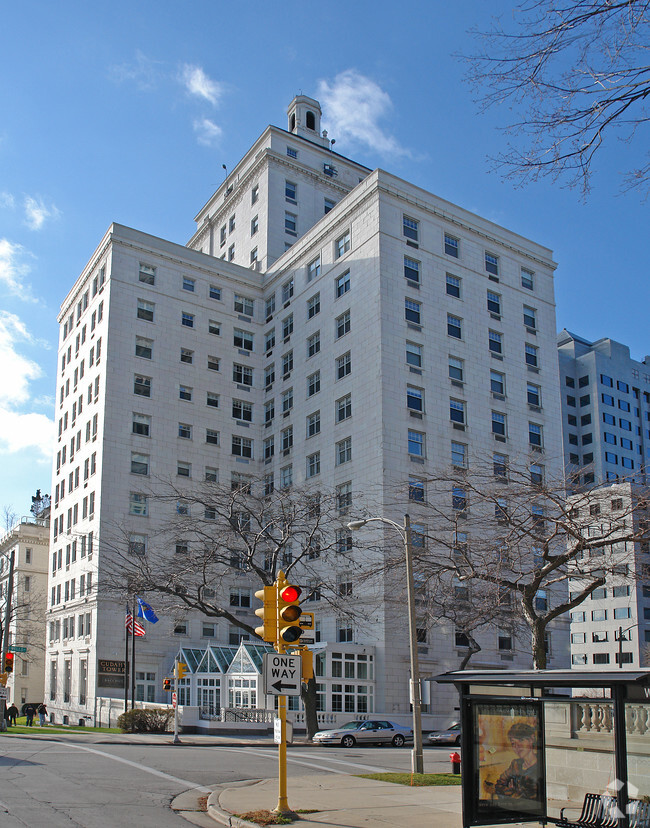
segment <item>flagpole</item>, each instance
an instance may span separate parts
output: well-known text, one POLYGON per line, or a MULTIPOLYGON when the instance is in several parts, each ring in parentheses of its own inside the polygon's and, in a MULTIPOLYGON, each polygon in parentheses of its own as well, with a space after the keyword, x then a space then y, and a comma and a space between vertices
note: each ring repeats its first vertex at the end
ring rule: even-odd
POLYGON ((131 660, 131 710, 135 709, 135 688, 136 684, 135 680, 136 672, 135 649, 135 639, 136 603, 135 594, 133 600, 133 620, 132 631, 131 660))
MULTIPOLYGON (((129 631, 125 624, 125 657, 124 680, 124 712, 128 712, 128 702, 129 680, 129 631)), ((127 599, 127 615, 128 613, 128 597, 127 599)))

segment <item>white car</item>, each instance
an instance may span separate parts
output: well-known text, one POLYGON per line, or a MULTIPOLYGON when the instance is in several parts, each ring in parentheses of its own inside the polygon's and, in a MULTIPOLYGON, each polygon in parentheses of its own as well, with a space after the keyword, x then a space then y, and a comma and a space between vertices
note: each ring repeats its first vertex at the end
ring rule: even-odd
POLYGON ((353 721, 345 724, 339 728, 317 732, 313 737, 312 741, 316 744, 327 745, 340 745, 347 748, 351 748, 356 744, 372 743, 383 744, 391 744, 396 747, 401 747, 408 741, 413 741, 413 729, 385 720, 369 720, 367 721, 353 721))

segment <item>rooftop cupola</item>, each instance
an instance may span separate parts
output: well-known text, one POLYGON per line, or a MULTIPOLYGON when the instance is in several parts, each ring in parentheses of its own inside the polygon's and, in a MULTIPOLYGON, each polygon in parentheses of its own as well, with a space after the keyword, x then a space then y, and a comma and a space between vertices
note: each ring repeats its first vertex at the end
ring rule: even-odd
POLYGON ((329 148, 330 142, 325 131, 321 136, 320 124, 322 112, 318 101, 303 95, 298 95, 292 101, 288 109, 288 131, 318 145, 329 148))

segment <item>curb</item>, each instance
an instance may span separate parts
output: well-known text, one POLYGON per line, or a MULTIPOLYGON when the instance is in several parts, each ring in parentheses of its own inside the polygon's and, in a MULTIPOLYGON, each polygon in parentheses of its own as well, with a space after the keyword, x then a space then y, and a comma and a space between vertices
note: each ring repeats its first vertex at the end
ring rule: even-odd
MULTIPOLYGON (((223 810, 219 803, 219 796, 227 788, 223 787, 212 792, 208 798, 207 803, 207 813, 212 819, 221 824, 235 828, 259 828, 259 825, 235 816, 231 812, 223 810)), ((228 785, 228 790, 237 787, 244 787, 258 784, 264 780, 257 779, 253 780, 248 780, 228 785)))

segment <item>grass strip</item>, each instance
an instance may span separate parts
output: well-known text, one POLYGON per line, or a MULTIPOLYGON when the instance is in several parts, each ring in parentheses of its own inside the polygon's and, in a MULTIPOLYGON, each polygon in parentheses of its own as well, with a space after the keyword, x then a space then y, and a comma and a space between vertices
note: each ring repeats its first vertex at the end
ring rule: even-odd
POLYGON ((408 772, 387 772, 385 773, 357 774, 360 778, 369 779, 410 786, 457 786, 461 784, 461 779, 460 775, 448 773, 438 773, 412 774, 408 772))

